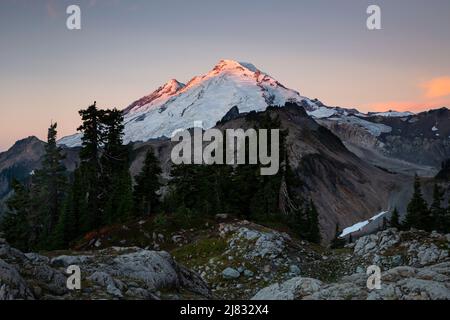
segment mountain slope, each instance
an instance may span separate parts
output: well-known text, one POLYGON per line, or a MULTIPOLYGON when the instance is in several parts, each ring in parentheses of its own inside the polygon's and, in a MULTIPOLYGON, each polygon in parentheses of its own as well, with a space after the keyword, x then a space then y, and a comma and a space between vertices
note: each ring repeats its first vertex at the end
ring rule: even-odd
MULTIPOLYGON (((263 112, 279 117, 282 129, 288 129, 287 146, 289 161, 301 186, 295 191, 307 198, 311 197, 316 205, 319 213, 323 237, 327 242, 333 238, 337 222, 343 228, 369 218, 382 211, 390 209, 396 206, 403 212, 411 193, 412 178, 398 174, 392 174, 375 167, 362 160, 346 149, 343 143, 331 131, 320 125, 297 104, 289 103, 280 108, 270 108, 263 112)), ((158 139, 142 143, 133 144, 133 161, 131 165, 131 170, 134 174, 140 171, 145 154, 150 146, 154 149, 162 164, 165 178, 169 176, 171 164, 170 159, 170 151, 173 144, 170 140, 158 139)), ((230 128, 234 129, 239 128, 246 129, 254 127, 253 119, 254 115, 241 114, 228 121, 221 121, 217 128, 222 130, 230 128)))
MULTIPOLYGON (((11 183, 13 178, 22 181, 27 180, 31 173, 35 170, 40 168, 45 151, 45 147, 46 143, 33 136, 17 141, 8 151, 0 153, 0 217, 4 209, 4 200, 7 198, 11 191, 11 183)), ((68 170, 73 171, 78 160, 78 148, 65 148, 64 151, 65 157, 64 164, 68 170)))
POLYGON ((384 114, 352 115, 342 115, 319 119, 319 123, 327 127, 340 137, 351 151, 371 163, 392 171, 405 173, 411 175, 418 174, 431 177, 435 175, 440 168, 441 162, 450 158, 450 109, 442 108, 414 114, 405 113, 401 114, 389 113, 390 117, 384 114))
POLYGON ((33 136, 17 141, 8 151, 0 153, 0 199, 8 194, 10 190, 10 185, 12 178, 15 178, 21 180, 27 177, 35 169, 40 166, 40 161, 44 153, 44 142, 33 136))

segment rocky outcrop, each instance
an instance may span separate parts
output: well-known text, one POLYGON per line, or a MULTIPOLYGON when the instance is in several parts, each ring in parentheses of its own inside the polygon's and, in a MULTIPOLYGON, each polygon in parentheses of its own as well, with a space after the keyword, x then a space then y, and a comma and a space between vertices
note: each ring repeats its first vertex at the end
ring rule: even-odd
POLYGON ((378 233, 362 237, 358 239, 354 245, 348 247, 354 247, 354 254, 365 258, 370 263, 388 268, 402 265, 406 265, 416 267, 421 267, 447 260, 449 255, 448 250, 448 240, 446 235, 441 235, 435 232, 431 234, 417 230, 399 232, 395 229, 389 229, 378 233))
POLYGON ((209 288, 199 275, 187 269, 174 261, 169 253, 161 251, 150 251, 135 247, 131 248, 111 248, 79 255, 66 255, 50 258, 33 253, 25 254, 9 246, 4 240, 0 240, 0 300, 23 299, 141 299, 182 298, 179 294, 180 290, 188 292, 190 296, 205 298, 210 296, 209 288), (65 272, 68 265, 76 265, 80 267, 82 275, 82 289, 73 291, 67 289, 67 276, 65 272), (159 292, 164 289, 164 296, 159 292))
POLYGON ((237 106, 233 106, 225 115, 220 121, 221 122, 225 122, 233 120, 239 117, 240 114, 239 109, 237 106))
POLYGON ((48 256, 31 253, 25 254, 13 248, 4 241, 0 239, 0 299, 176 299, 180 298, 197 299, 232 299, 279 300, 308 299, 318 300, 329 299, 341 300, 346 299, 408 300, 417 299, 450 299, 450 259, 448 255, 450 236, 414 230, 404 231, 389 229, 360 238, 356 242, 337 250, 312 245, 283 233, 246 221, 233 221, 221 222, 202 230, 185 232, 177 231, 186 241, 173 242, 168 234, 163 237, 174 248, 171 252, 148 250, 137 247, 109 247, 98 250, 79 252, 65 252, 64 256, 55 252, 48 256), (69 265, 78 265, 82 272, 82 289, 75 291, 68 290, 66 286, 66 270, 69 265), (379 266, 381 273, 381 288, 370 290, 367 285, 368 279, 367 270, 370 265, 379 266))
POLYGON ((382 273, 381 280, 381 289, 367 289, 367 282, 368 276, 364 273, 358 273, 342 278, 339 282, 332 284, 324 284, 318 280, 314 279, 300 277, 291 279, 281 284, 275 284, 261 290, 251 299, 256 300, 292 300, 296 299, 313 300, 424 300, 446 300, 450 299, 450 280, 449 276, 450 266, 450 262, 447 262, 422 268, 416 268, 404 266, 394 268, 382 273))
POLYGON ((342 278, 338 283, 324 286, 309 296, 302 296, 301 299, 322 300, 340 300, 344 299, 369 300, 445 300, 450 299, 450 279, 447 274, 450 269, 450 262, 444 263, 422 268, 416 268, 405 266, 397 267, 383 272, 381 278, 381 289, 368 289, 367 284, 368 276, 364 273, 356 274, 342 278))
POLYGON ((317 292, 324 284, 320 281, 315 279, 307 278, 297 277, 289 280, 281 284, 277 283, 261 290, 251 300, 289 300, 300 299, 306 296, 309 296, 317 292))
POLYGON ((448 255, 450 235, 430 234, 420 231, 399 232, 395 229, 389 229, 378 233, 360 238, 355 243, 348 246, 353 249, 352 259, 361 259, 361 264, 352 274, 342 277, 335 282, 327 283, 314 279, 303 277, 296 277, 281 283, 276 283, 259 291, 252 299, 259 300, 287 300, 299 299, 312 300, 341 300, 345 299, 366 300, 446 300, 450 299, 450 260, 448 255), (369 289, 367 284, 369 276, 365 272, 368 265, 377 265, 381 270, 381 289, 369 289))
POLYGON ((12 266, 4 261, 0 259, 0 300, 26 299, 33 299, 34 296, 30 288, 26 282, 21 276, 17 270, 12 266))
POLYGON ((11 299, 36 299, 44 296, 48 297, 61 296, 67 293, 66 282, 66 278, 62 271, 53 268, 49 266, 49 259, 37 254, 25 254, 18 250, 13 248, 2 239, 0 239, 0 273, 0 285, 1 289, 0 300, 11 299))
MULTIPOLYGON (((289 235, 280 233, 272 230, 268 232, 264 232, 259 230, 251 229, 243 226, 237 229, 233 237, 229 241, 229 248, 244 247, 241 249, 248 249, 243 257, 250 260, 258 257, 262 258, 266 257, 272 259, 276 258, 285 250, 286 241, 291 239, 289 235), (245 248, 245 242, 247 245, 245 248)), ((225 226, 224 230, 226 230, 225 226)))

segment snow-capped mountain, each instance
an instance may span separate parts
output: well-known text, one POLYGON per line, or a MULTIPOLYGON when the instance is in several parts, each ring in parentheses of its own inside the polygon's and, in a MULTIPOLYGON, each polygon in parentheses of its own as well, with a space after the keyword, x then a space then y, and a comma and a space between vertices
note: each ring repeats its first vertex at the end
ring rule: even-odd
MULTIPOLYGON (((162 137, 170 137, 175 130, 191 128, 201 122, 204 129, 213 127, 232 109, 238 108, 240 113, 252 111, 263 111, 269 106, 283 106, 288 102, 292 102, 304 108, 309 116, 315 118, 318 123, 327 127, 343 141, 351 151, 372 164, 394 171, 413 175, 418 172, 426 176, 436 175, 442 161, 450 157, 449 111, 445 108, 418 114, 394 111, 362 113, 356 109, 327 106, 317 99, 310 99, 293 90, 286 87, 269 75, 251 64, 228 60, 221 60, 212 70, 201 76, 194 77, 186 85, 173 79, 151 93, 140 98, 124 108, 125 128, 124 142, 145 141, 162 137)), ((81 145, 81 134, 76 134, 62 139, 58 143, 71 147, 81 145)))
MULTIPOLYGON (((362 119, 370 116, 391 117, 402 117, 412 115, 412 113, 399 113, 394 111, 364 114, 355 109, 326 106, 316 98, 312 100, 301 95, 297 91, 287 88, 278 81, 252 64, 228 60, 221 60, 212 70, 201 76, 194 77, 185 85, 174 78, 153 92, 135 101, 124 109, 125 119, 125 131, 124 142, 141 141, 162 137, 170 137, 175 130, 191 128, 200 120, 204 129, 212 127, 236 105, 241 113, 252 111, 263 111, 269 106, 284 106, 286 102, 293 102, 304 107, 308 114, 317 119, 328 119, 332 121, 357 122, 378 135, 382 132, 386 132, 387 128, 362 119)), ((60 139, 59 143, 71 147, 81 145, 80 133, 60 139)))
MULTIPOLYGON (((282 106, 287 102, 295 102, 299 104, 307 104, 310 112, 316 111, 321 107, 317 106, 309 99, 300 95, 297 91, 287 88, 269 75, 263 72, 251 64, 229 60, 221 60, 211 71, 204 75, 195 77, 185 84, 173 79, 150 94, 137 100, 124 109, 125 113, 125 142, 136 141, 143 141, 164 136, 170 137, 175 130, 182 128, 192 128, 196 121, 201 121, 204 129, 212 127, 232 108, 236 105, 240 112, 263 111, 269 106, 277 105, 282 106)), ((80 134, 60 139, 60 145, 75 146, 80 143, 80 134)))

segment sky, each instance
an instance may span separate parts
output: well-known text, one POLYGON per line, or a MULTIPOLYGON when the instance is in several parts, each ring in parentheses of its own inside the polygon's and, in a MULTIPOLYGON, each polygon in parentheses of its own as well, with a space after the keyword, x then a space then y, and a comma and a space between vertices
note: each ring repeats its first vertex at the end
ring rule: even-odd
POLYGON ((310 98, 318 98, 327 105, 357 108, 362 111, 382 111, 390 109, 417 111, 450 105, 450 0, 444 0, 229 0, 225 1, 209 0, 0 0, 0 151, 7 150, 16 140, 32 135, 45 139, 48 125, 57 121, 60 137, 74 133, 80 121, 77 111, 96 101, 98 106, 124 108, 133 101, 151 92, 172 78, 185 83, 194 76, 206 73, 222 58, 250 62, 285 85, 310 98), (68 30, 66 8, 73 3, 81 7, 81 30, 68 30), (381 30, 368 30, 366 9, 371 3, 381 7, 381 30))

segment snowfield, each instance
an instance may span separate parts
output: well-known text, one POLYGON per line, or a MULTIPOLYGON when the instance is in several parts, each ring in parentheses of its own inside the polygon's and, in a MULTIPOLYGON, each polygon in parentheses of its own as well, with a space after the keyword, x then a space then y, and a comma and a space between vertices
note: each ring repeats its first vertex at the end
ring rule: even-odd
MULTIPOLYGON (((284 106, 286 102, 296 102, 300 104, 305 99, 311 106, 315 105, 308 98, 301 96, 298 92, 285 87, 270 76, 257 69, 254 65, 247 63, 241 63, 231 60, 222 60, 207 74, 193 78, 185 85, 173 79, 150 94, 136 101, 125 109, 125 131, 124 142, 137 141, 146 141, 152 138, 170 137, 175 130, 193 127, 195 121, 202 121, 205 129, 213 127, 233 106, 238 106, 240 112, 263 111, 270 105, 284 106)), ((81 143, 80 134, 62 138, 59 143, 72 147, 81 143)))
POLYGON ((330 118, 330 120, 333 120, 338 122, 339 123, 345 123, 359 126, 363 128, 374 136, 379 136, 383 133, 390 133, 392 130, 392 128, 386 125, 378 123, 371 122, 360 118, 355 116, 347 116, 349 117, 330 118))
POLYGON ((391 111, 375 113, 370 113, 371 116, 375 116, 390 117, 406 117, 414 115, 414 113, 410 112, 404 112, 392 111, 391 109, 391 111))
POLYGON ((371 218, 370 219, 359 222, 349 227, 345 228, 339 237, 342 238, 349 234, 359 231, 364 227, 370 223, 378 219, 388 213, 388 211, 385 211, 381 212, 371 218))
MULTIPOLYGON (((201 76, 194 77, 186 85, 173 78, 153 92, 135 101, 124 109, 125 130, 124 143, 147 140, 163 137, 171 137, 174 131, 194 127, 194 122, 201 121, 204 129, 212 128, 232 107, 237 106, 241 113, 252 111, 263 111, 269 106, 283 106, 288 102, 293 102, 305 106, 307 113, 311 116, 318 119, 326 118, 337 121, 357 124, 376 136, 392 131, 390 127, 361 119, 375 114, 363 114, 356 110, 325 106, 318 100, 312 100, 301 95, 297 91, 287 88, 269 75, 256 68, 253 64, 240 62, 232 60, 221 60, 211 71, 201 76)), ((81 146, 81 134, 75 134, 61 139, 57 143, 70 147, 81 146)), ((374 115, 398 117, 411 115, 413 113, 390 111, 374 115)))

